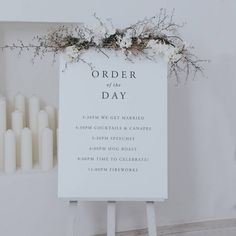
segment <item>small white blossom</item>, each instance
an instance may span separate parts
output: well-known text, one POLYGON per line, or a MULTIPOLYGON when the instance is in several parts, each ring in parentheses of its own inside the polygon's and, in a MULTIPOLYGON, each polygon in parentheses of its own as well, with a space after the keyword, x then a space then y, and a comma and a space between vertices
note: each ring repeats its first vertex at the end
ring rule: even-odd
POLYGON ((93 29, 93 33, 92 37, 93 41, 97 46, 101 45, 104 39, 109 37, 109 36, 114 34, 116 33, 116 29, 114 28, 112 24, 106 24, 108 25, 102 24, 99 25, 99 26, 93 29))
POLYGON ((67 47, 65 51, 65 60, 70 63, 75 62, 78 57, 79 52, 77 48, 74 46, 69 46, 71 47, 67 47))
POLYGON ((160 56, 167 62, 169 62, 171 60, 177 60, 179 59, 181 55, 179 55, 176 49, 171 45, 166 44, 158 42, 157 40, 150 40, 147 44, 147 51, 150 57, 151 56, 160 56))
POLYGON ((86 31, 83 32, 84 40, 87 41, 91 41, 92 37, 92 36, 91 32, 90 32, 86 30, 86 31))
POLYGON ((149 42, 147 44, 147 48, 149 48, 153 49, 157 47, 158 47, 158 45, 157 41, 152 39, 153 40, 149 40, 149 42))
POLYGON ((127 38, 123 37, 122 39, 122 37, 118 37, 117 44, 118 44, 120 48, 129 48, 132 44, 132 39, 131 38, 127 38))
POLYGON ((97 46, 101 45, 101 44, 103 40, 106 36, 106 29, 103 25, 99 25, 101 26, 95 28, 93 31, 93 41, 97 46))
POLYGON ((119 36, 117 38, 117 43, 120 48, 128 48, 132 46, 132 38, 134 35, 134 30, 132 29, 128 29, 125 33, 123 37, 119 36))
POLYGON ((138 24, 135 29, 135 37, 139 37, 143 32, 143 25, 142 24, 138 24))
POLYGON ((111 34, 112 35, 116 33, 116 30, 112 24, 110 23, 111 24, 107 24, 106 27, 106 34, 108 38, 111 34))
POLYGON ((128 29, 125 33, 124 37, 129 38, 135 37, 135 30, 133 29, 128 29))
POLYGON ((138 45, 139 44, 143 41, 139 38, 137 40, 138 45))
POLYGON ((183 56, 181 54, 177 53, 173 55, 171 59, 173 61, 177 61, 183 56))

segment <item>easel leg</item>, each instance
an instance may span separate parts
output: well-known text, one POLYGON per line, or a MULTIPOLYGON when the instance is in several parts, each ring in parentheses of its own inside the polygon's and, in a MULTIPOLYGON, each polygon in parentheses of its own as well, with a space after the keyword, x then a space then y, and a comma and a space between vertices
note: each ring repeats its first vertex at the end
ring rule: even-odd
POLYGON ((107 236, 115 236, 116 228, 116 203, 114 202, 108 202, 107 205, 107 236))
POLYGON ((147 217, 148 231, 148 235, 151 236, 157 236, 156 220, 155 207, 154 202, 146 202, 146 211, 147 217))
POLYGON ((77 201, 69 201, 69 204, 68 209, 69 213, 67 227, 66 236, 75 236, 75 224, 77 212, 78 208, 77 209, 78 203, 77 201))

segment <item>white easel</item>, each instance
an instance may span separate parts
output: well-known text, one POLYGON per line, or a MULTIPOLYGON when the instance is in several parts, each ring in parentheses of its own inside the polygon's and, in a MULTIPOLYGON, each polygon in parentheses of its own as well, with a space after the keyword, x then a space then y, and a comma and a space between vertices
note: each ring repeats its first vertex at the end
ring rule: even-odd
MULTIPOLYGON (((116 232, 116 202, 114 201, 108 201, 107 204, 107 236, 115 236, 116 232)), ((149 201, 147 202, 146 203, 146 210, 147 220, 148 232, 149 236, 157 236, 156 221, 155 207, 154 202, 150 201, 149 201)), ((77 211, 77 207, 78 203, 77 201, 69 201, 69 215, 67 229, 67 235, 65 236, 76 236, 75 233, 75 223, 77 211)))
POLYGON ((69 201, 68 205, 68 209, 69 213, 67 225, 66 232, 66 236, 75 236, 75 226, 77 213, 78 207, 77 208, 78 204, 78 201, 69 201))

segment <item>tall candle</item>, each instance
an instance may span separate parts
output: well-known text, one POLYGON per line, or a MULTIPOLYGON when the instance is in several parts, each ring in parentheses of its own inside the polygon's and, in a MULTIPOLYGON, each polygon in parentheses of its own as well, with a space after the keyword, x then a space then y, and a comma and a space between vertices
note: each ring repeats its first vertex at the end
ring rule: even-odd
POLYGON ((19 93, 15 96, 14 103, 15 110, 18 110, 22 112, 23 120, 23 125, 25 128, 26 124, 26 117, 25 102, 25 96, 23 96, 23 95, 19 93))
POLYGON ((20 150, 20 140, 21 132, 23 128, 23 115, 21 111, 17 110, 13 112, 12 113, 12 129, 15 133, 16 139, 16 165, 19 166, 20 166, 21 151, 20 150))
POLYGON ((6 102, 5 98, 1 96, 0 99, 0 170, 4 169, 3 168, 4 152, 4 137, 6 129, 6 102))
POLYGON ((2 132, 0 132, 0 171, 3 170, 4 166, 4 133, 2 132))
POLYGON ((56 120, 57 134, 57 139, 56 146, 57 144, 56 151, 57 149, 56 155, 57 153, 56 157, 58 157, 59 143, 59 134, 58 130, 59 124, 59 110, 57 107, 56 112, 56 120))
POLYGON ((4 97, 0 97, 0 132, 4 132, 5 134, 6 128, 6 101, 4 97))
POLYGON ((43 129, 49 127, 48 113, 46 111, 42 110, 38 113, 38 143, 39 159, 39 163, 41 166, 41 161, 42 157, 41 153, 42 149, 41 145, 42 141, 41 134, 43 129))
POLYGON ((56 112, 56 126, 58 129, 59 117, 59 109, 57 107, 56 112))
POLYGON ((33 96, 29 98, 29 126, 32 132, 33 146, 33 159, 35 162, 39 161, 38 156, 38 115, 40 108, 40 102, 38 98, 39 97, 33 96))
POLYGON ((5 134, 5 138, 4 157, 4 168, 6 173, 12 173, 16 171, 16 143, 15 134, 13 130, 7 130, 5 134))
POLYGON ((58 158, 59 150, 59 130, 58 127, 56 131, 57 135, 57 156, 58 158))
POLYGON ((42 144, 41 149, 42 147, 42 153, 41 166, 42 170, 49 170, 53 168, 53 133, 51 129, 50 128, 46 128, 42 130, 42 133, 41 138, 42 144))
POLYGON ((32 169, 33 164, 32 151, 32 133, 30 129, 28 128, 24 128, 21 133, 21 168, 24 170, 28 170, 32 169))
POLYGON ((48 114, 49 122, 49 128, 52 130, 53 134, 53 146, 54 154, 56 154, 56 115, 55 108, 51 106, 47 106, 46 105, 45 110, 48 114))

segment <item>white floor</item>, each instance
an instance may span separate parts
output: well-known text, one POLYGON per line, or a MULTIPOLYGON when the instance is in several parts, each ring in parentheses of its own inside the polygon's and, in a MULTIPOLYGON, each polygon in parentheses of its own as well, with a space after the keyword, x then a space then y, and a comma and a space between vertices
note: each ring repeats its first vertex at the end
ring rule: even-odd
POLYGON ((185 233, 169 234, 160 234, 158 235, 163 235, 180 236, 236 236, 236 226, 235 228, 223 229, 208 230, 200 231, 191 232, 185 233))
MULTIPOLYGON (((236 236, 236 219, 222 219, 224 220, 219 220, 209 221, 190 223, 178 225, 158 227, 158 236, 236 236)), ((139 229, 141 230, 137 230, 117 233, 116 235, 119 236, 149 236, 147 232, 147 229, 139 229)))

